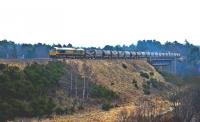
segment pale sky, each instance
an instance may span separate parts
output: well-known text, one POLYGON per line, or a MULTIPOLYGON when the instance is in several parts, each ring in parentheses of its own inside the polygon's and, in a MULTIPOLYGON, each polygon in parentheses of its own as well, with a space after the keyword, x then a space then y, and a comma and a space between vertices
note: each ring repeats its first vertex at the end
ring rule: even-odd
POLYGON ((107 44, 114 45, 120 44, 121 45, 125 44, 128 45, 132 43, 136 44, 137 40, 150 39, 160 40, 163 44, 166 40, 171 41, 177 40, 183 44, 185 39, 194 44, 200 45, 200 2, 197 0, 0 0, 0 40, 4 39, 11 40, 18 43, 38 43, 38 42, 50 44, 56 43, 66 44, 71 43, 75 46, 103 46, 107 44))

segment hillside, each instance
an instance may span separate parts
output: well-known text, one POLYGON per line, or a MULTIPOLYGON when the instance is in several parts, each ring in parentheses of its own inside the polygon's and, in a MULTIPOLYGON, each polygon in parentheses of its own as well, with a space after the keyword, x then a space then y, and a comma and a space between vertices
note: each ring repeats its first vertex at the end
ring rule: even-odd
MULTIPOLYGON (((28 109, 25 107, 24 112, 28 111, 29 112, 28 116, 25 114, 15 116, 13 113, 13 117, 35 117, 40 118, 49 117, 53 114, 54 115, 60 115, 64 116, 64 120, 69 121, 67 120, 75 121, 69 118, 80 118, 80 121, 82 121, 89 117, 94 118, 86 121, 92 121, 96 119, 100 119, 119 114, 119 112, 125 108, 135 108, 132 106, 138 106, 141 102, 141 100, 153 100, 159 98, 158 102, 163 100, 159 95, 166 90, 171 87, 170 83, 165 82, 164 78, 149 64, 145 61, 133 60, 135 61, 127 60, 79 60, 51 61, 49 64, 48 61, 32 61, 32 60, 24 62, 16 61, 9 62, 1 60, 1 63, 8 65, 8 67, 20 67, 16 71, 23 75, 16 81, 11 81, 14 82, 20 83, 20 79, 24 79, 25 77, 27 83, 33 84, 33 92, 34 96, 30 95, 30 99, 16 97, 16 100, 22 101, 26 101, 28 109), (32 109, 32 101, 36 99, 34 95, 38 95, 38 99, 42 100, 41 97, 45 96, 46 102, 37 110, 32 109), (47 104, 49 100, 52 102, 51 109, 47 110, 48 106, 42 106, 47 104), (44 94, 40 97, 40 93, 37 88, 41 89, 45 89, 44 94), (107 112, 110 108, 114 108, 111 111, 107 112), (38 82, 40 85, 34 84, 38 82), (54 74, 54 77, 50 76, 54 74), (50 80, 50 82, 46 81, 50 80), (45 111, 42 109, 46 109, 45 111), (56 72, 59 71, 60 73, 56 72)), ((2 78, 6 72, 6 69, 3 69, 1 74, 2 78)), ((26 84, 20 87, 23 89, 26 88, 26 84)), ((160 102, 168 105, 168 102, 160 102)), ((10 104, 12 104, 12 100, 10 100, 10 104)), ((15 109, 22 109, 20 107, 15 109)), ((39 105, 41 103, 35 103, 39 105)), ((43 121, 49 121, 48 119, 43 121)), ((10 87, 8 83, 8 87, 10 87)))
POLYGON ((149 80, 153 78, 157 80, 158 82, 165 83, 165 82, 162 76, 149 64, 145 61, 128 61, 122 60, 118 61, 112 60, 114 61, 106 60, 86 60, 84 61, 80 60, 76 60, 74 61, 68 61, 65 63, 72 65, 74 66, 72 67, 77 67, 79 74, 83 74, 82 75, 86 72, 87 72, 83 67, 85 64, 90 70, 89 77, 92 77, 91 81, 103 86, 104 86, 119 94, 122 98, 134 98, 139 95, 144 94, 140 91, 142 91, 143 85, 144 84, 149 80), (142 77, 141 74, 142 72, 148 74, 149 78, 142 77), (135 83, 138 87, 136 88, 135 83))
MULTIPOLYGON (((172 87, 170 83, 165 82, 164 78, 156 71, 154 67, 153 67, 145 61, 141 61, 137 60, 133 61, 117 60, 119 61, 103 60, 72 60, 70 61, 66 61, 66 63, 77 69, 78 74, 84 75, 91 78, 89 81, 99 85, 103 86, 108 89, 114 91, 118 96, 119 94, 119 99, 112 101, 111 100, 111 104, 117 105, 117 107, 108 112, 103 111, 99 108, 104 101, 91 103, 86 103, 87 109, 83 112, 73 115, 62 117, 55 118, 55 121, 116 121, 118 114, 125 109, 132 112, 134 108, 141 104, 141 101, 158 99, 153 103, 165 107, 161 109, 169 109, 169 103, 158 96, 167 89, 166 88, 172 87), (145 90, 146 89, 145 85, 152 81, 152 78, 155 83, 152 83, 149 89, 150 93, 146 95, 145 90), (140 74, 147 74, 147 77, 146 77, 140 74)), ((45 121, 50 121, 49 119, 45 121)), ((66 77, 63 79, 67 79, 66 77)))

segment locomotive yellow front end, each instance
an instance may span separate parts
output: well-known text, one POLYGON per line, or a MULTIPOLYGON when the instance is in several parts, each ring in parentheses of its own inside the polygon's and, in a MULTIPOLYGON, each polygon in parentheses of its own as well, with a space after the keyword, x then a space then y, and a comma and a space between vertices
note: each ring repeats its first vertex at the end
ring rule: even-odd
POLYGON ((57 56, 57 53, 56 48, 52 48, 49 52, 49 57, 53 58, 57 56))
POLYGON ((84 53, 85 53, 84 49, 72 48, 65 48, 56 47, 52 48, 49 52, 49 57, 54 58, 83 58, 84 57, 84 53))

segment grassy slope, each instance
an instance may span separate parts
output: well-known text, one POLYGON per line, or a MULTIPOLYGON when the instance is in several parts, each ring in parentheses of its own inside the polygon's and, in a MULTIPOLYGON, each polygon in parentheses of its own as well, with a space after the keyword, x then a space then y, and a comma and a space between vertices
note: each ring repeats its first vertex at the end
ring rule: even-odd
MULTIPOLYGON (((145 61, 132 61, 118 60, 120 61, 115 60, 111 61, 112 60, 66 60, 66 64, 68 64, 77 69, 77 73, 81 75, 82 75, 86 72, 84 68, 84 64, 85 65, 90 68, 91 72, 89 74, 91 78, 91 82, 104 86, 109 89, 117 93, 120 97, 120 103, 121 103, 119 108, 115 108, 108 112, 104 112, 98 108, 98 109, 94 108, 94 110, 92 105, 90 109, 85 109, 83 113, 82 112, 78 114, 65 116, 64 119, 59 120, 62 121, 68 121, 68 120, 72 121, 76 120, 85 121, 89 118, 93 120, 103 118, 110 118, 112 121, 113 117, 112 116, 116 115, 120 111, 125 108, 132 108, 133 106, 133 101, 136 105, 138 100, 144 96, 143 91, 143 84, 148 80, 143 77, 139 75, 141 71, 149 74, 153 71, 154 75, 150 77, 156 79, 160 82, 167 84, 162 76, 149 64, 145 61), (137 84, 139 88, 138 90, 132 82, 137 80, 137 84), (93 112, 88 112, 91 111, 93 112)), ((63 89, 59 88, 58 88, 56 92, 58 96, 57 97, 57 98, 62 96, 63 97, 67 98, 63 89)), ((14 65, 18 64, 17 65, 23 68, 26 65, 27 61, 26 63, 22 62, 23 63, 15 62, 11 64, 14 65)), ((70 101, 70 99, 66 100, 68 101, 63 102, 63 104, 70 101)), ((155 95, 153 91, 150 96, 151 96, 155 95)), ((47 120, 43 120, 45 121, 49 121, 48 118, 47 120)), ((63 77, 64 80, 67 77, 63 77)), ((91 105, 87 105, 88 107, 91 105)), ((155 90, 158 91, 160 90, 155 90)), ((107 119, 102 119, 105 120, 107 119)))
MULTIPOLYGON (((165 82, 163 77, 150 65, 145 61, 128 61, 122 60, 118 61, 102 60, 96 61, 98 60, 91 60, 83 61, 77 60, 75 61, 71 61, 74 63, 78 66, 79 71, 82 75, 85 72, 82 66, 84 63, 90 67, 91 67, 92 73, 94 75, 94 79, 92 81, 104 86, 112 90, 117 93, 123 98, 134 98, 139 95, 143 94, 142 91, 142 85, 144 81, 145 83, 145 78, 141 77, 140 74, 141 71, 149 73, 152 72, 154 73, 154 76, 151 77, 154 78, 161 82, 165 82), (138 87, 139 85, 139 90, 137 90, 132 82, 133 82, 133 80, 137 81, 138 87), (121 65, 124 65, 128 68, 125 68, 121 65)), ((66 62, 69 63, 71 62, 66 62)))
MULTIPOLYGON (((79 74, 84 74, 85 72, 83 65, 85 64, 89 67, 90 67, 92 72, 93 78, 91 81, 103 86, 114 91, 115 92, 120 96, 120 107, 114 108, 107 112, 108 111, 103 111, 99 109, 89 109, 89 110, 82 113, 77 113, 77 114, 59 117, 55 117, 54 121, 63 121, 61 122, 73 121, 115 121, 115 120, 117 116, 122 110, 127 109, 128 111, 132 111, 132 110, 137 104, 140 99, 144 97, 142 84, 146 82, 145 78, 139 75, 141 71, 146 72, 147 72, 149 75, 152 71, 155 75, 150 77, 156 79, 160 82, 164 83, 165 86, 169 83, 166 83, 163 77, 149 64, 145 61, 128 61, 122 60, 118 61, 102 60, 75 60, 69 61, 69 60, 65 63, 76 66, 79 72, 79 74), (137 81, 137 83, 139 87, 139 89, 136 88, 132 82, 133 82, 133 80, 137 81), (128 68, 124 68, 123 66, 124 65, 128 68)), ((161 104, 167 106, 168 104, 159 100, 158 104, 161 104)), ((155 95, 154 92, 148 97, 152 97, 155 95)), ((47 121, 51 120, 47 119, 43 121, 47 121)), ((160 90, 156 90, 157 92, 160 90)))

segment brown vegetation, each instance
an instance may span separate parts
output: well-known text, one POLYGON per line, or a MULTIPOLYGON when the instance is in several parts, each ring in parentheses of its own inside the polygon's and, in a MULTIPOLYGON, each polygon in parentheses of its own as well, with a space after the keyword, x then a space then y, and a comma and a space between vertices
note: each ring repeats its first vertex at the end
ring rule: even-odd
MULTIPOLYGON (((142 103, 141 101, 150 101, 153 103, 161 104, 167 106, 162 106, 164 110, 161 111, 166 111, 166 108, 169 108, 169 103, 165 103, 162 99, 157 100, 153 100, 156 96, 160 94, 165 89, 160 90, 158 85, 162 85, 162 87, 168 86, 170 84, 165 82, 164 78, 149 64, 145 61, 141 61, 121 60, 72 60, 66 60, 64 61, 66 65, 64 74, 62 78, 58 81, 59 85, 56 87, 55 91, 50 93, 51 96, 57 104, 56 114, 51 115, 53 119, 45 119, 42 121, 62 121, 60 122, 69 121, 118 121, 119 117, 121 113, 125 114, 124 109, 128 111, 127 113, 133 114, 133 111, 138 111, 140 107, 142 103), (149 84, 148 89, 151 94, 144 96, 148 99, 144 99, 143 84, 149 84), (141 72, 145 73, 150 78, 146 78, 141 75, 141 72), (101 108, 105 109, 110 111, 102 111, 101 108), (91 92, 92 88, 96 91, 91 92)), ((23 66, 34 62, 30 62, 22 63, 20 61, 19 65, 23 66)), ((153 109, 158 112, 158 108, 151 108, 153 109)), ((150 113, 146 112, 145 115, 150 113)), ((16 62, 12 64, 19 63, 16 62)))

